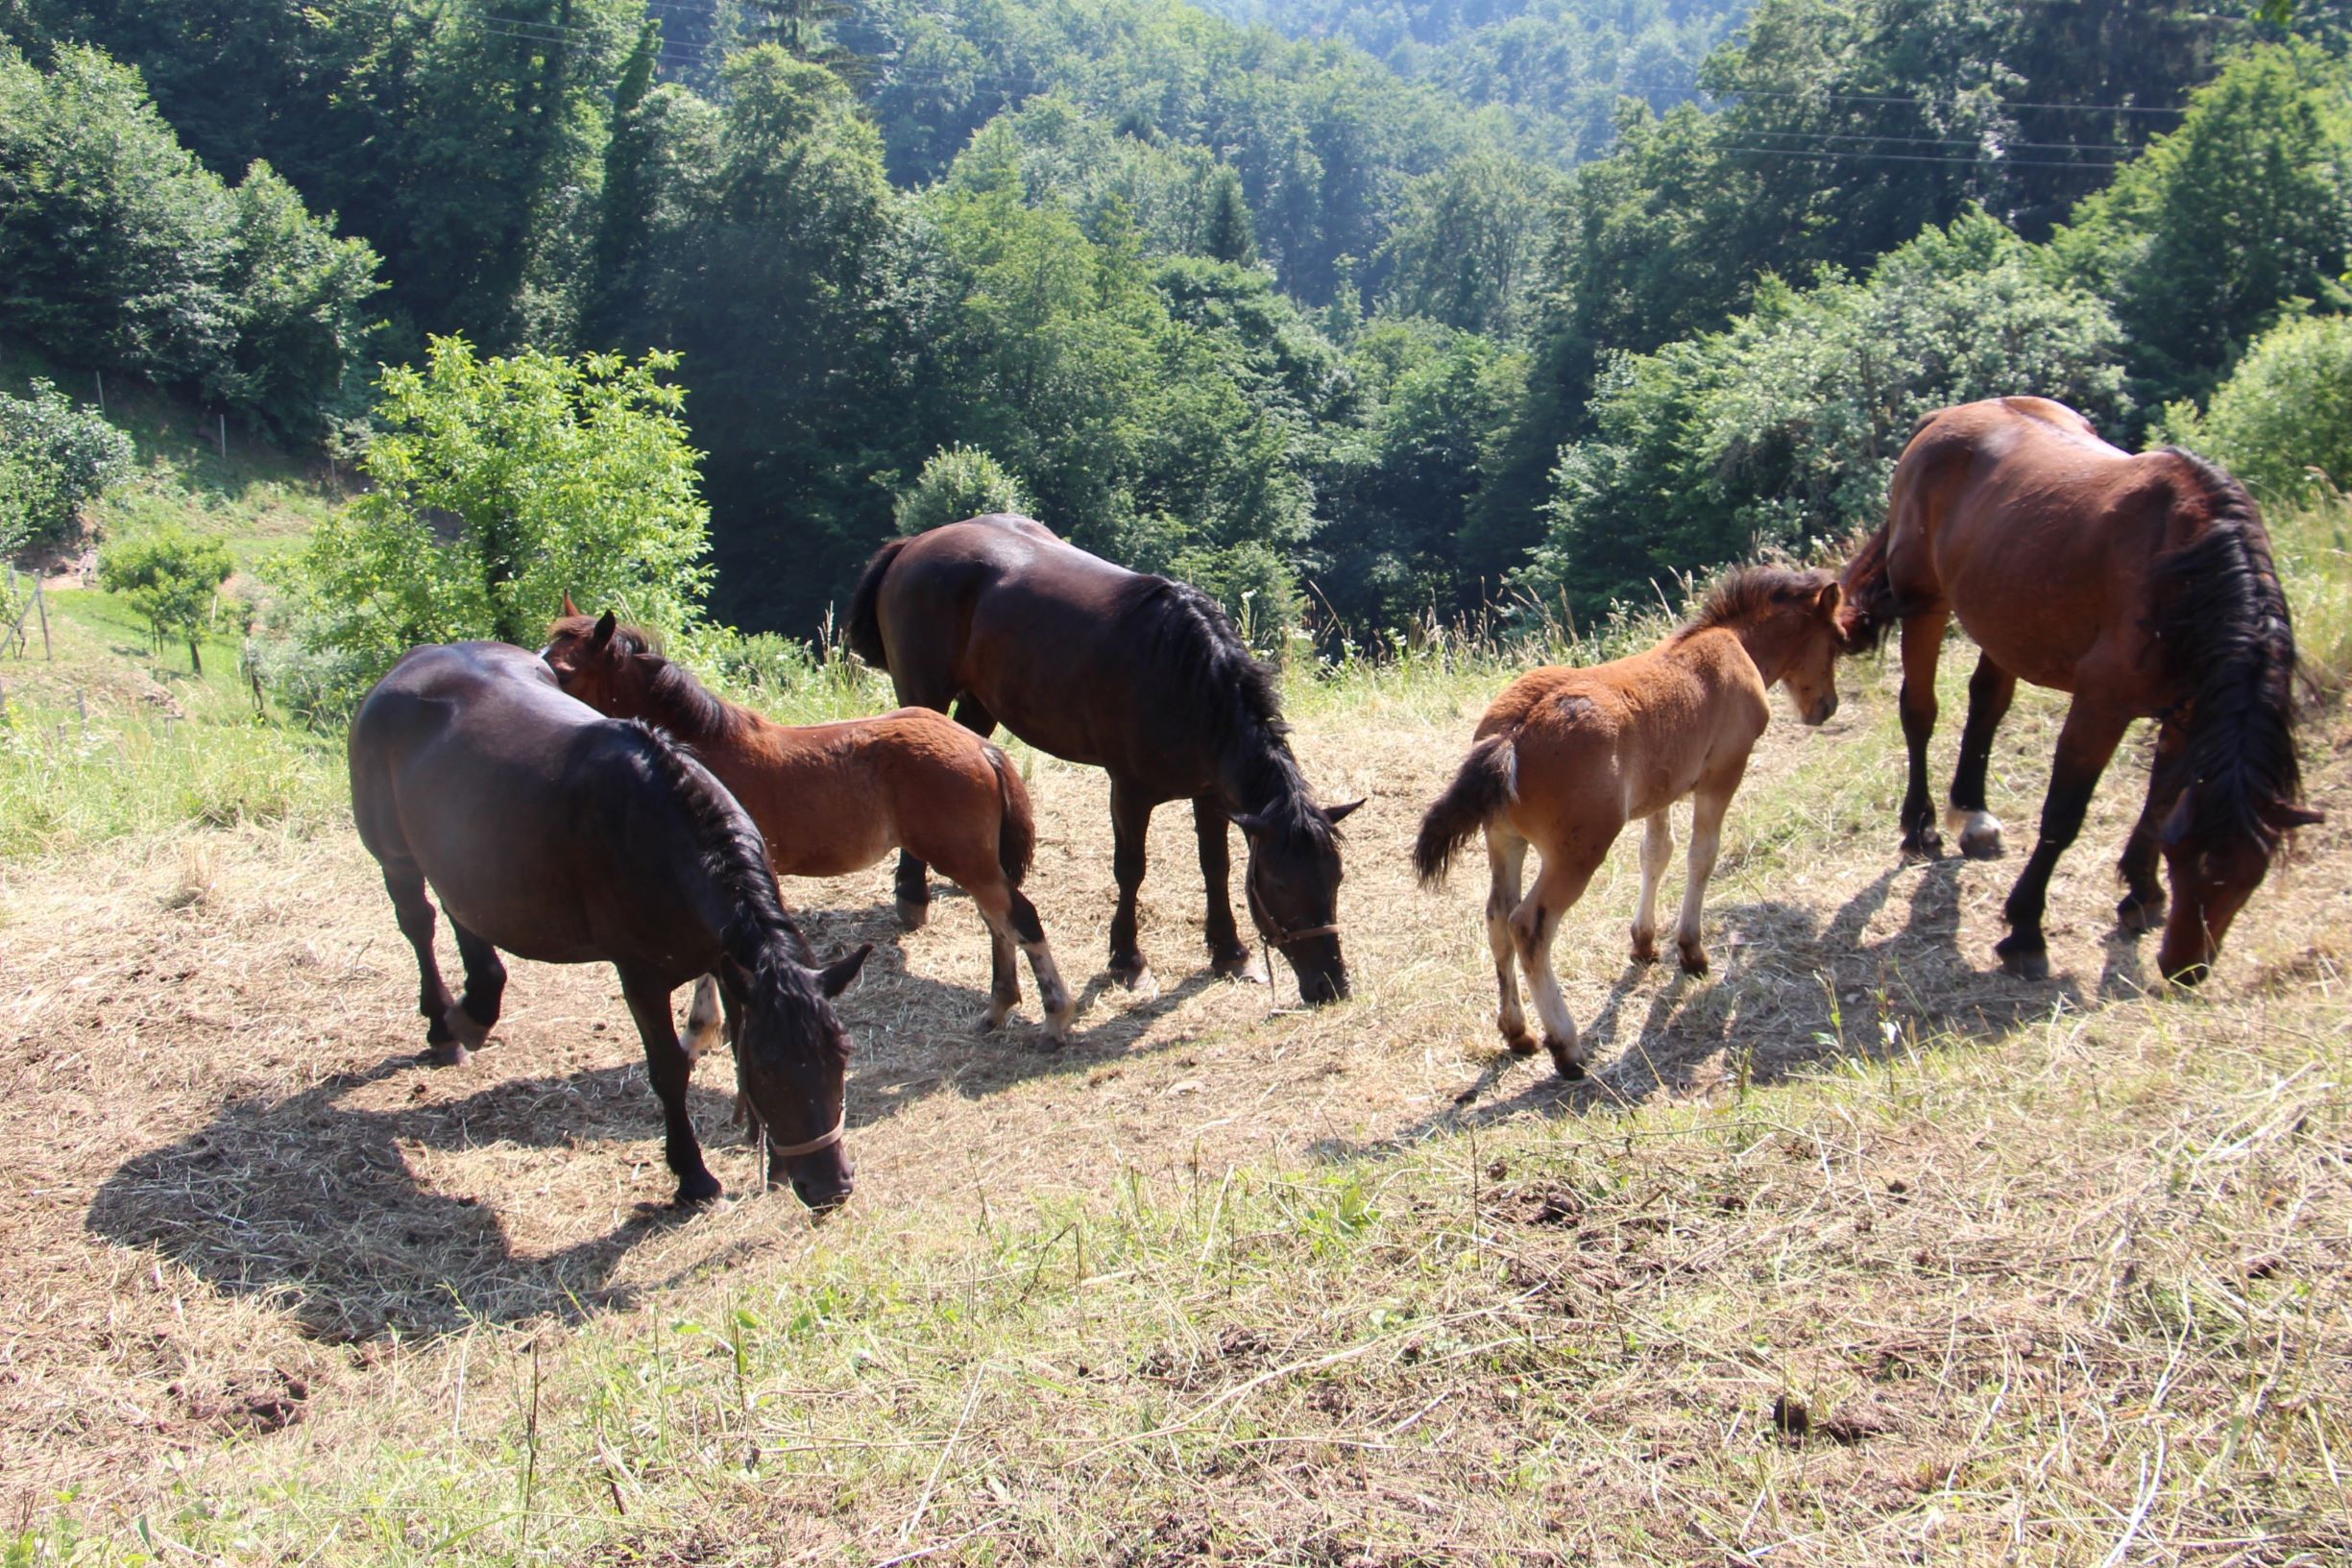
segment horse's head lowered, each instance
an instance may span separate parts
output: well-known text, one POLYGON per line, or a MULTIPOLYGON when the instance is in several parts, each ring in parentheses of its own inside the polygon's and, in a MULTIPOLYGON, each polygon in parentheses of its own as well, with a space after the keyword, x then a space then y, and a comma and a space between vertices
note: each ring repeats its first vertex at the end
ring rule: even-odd
POLYGON ((807 1207, 820 1216, 839 1207, 852 1194, 855 1174, 843 1144, 848 1036, 831 1003, 855 978, 872 949, 869 942, 823 969, 808 969, 776 952, 750 968, 731 956, 722 957, 717 977, 741 1025, 735 1041, 740 1102, 756 1143, 765 1131, 768 1186, 789 1185, 807 1207))
POLYGON ((1249 912, 1269 948, 1278 951, 1293 968, 1304 1001, 1319 1004, 1346 998, 1350 987, 1339 938, 1336 899, 1343 876, 1336 826, 1364 803, 1360 800, 1325 809, 1300 797, 1294 806, 1279 804, 1263 811, 1235 813, 1230 819, 1244 833, 1249 852, 1244 882, 1249 912))
POLYGON ((1826 723, 1839 708, 1834 673, 1837 658, 1850 644, 1840 617, 1842 591, 1836 576, 1828 571, 1753 566, 1734 573, 1710 592, 1690 631, 1720 627, 1737 634, 1767 687, 1784 683, 1802 722, 1811 727, 1826 723))

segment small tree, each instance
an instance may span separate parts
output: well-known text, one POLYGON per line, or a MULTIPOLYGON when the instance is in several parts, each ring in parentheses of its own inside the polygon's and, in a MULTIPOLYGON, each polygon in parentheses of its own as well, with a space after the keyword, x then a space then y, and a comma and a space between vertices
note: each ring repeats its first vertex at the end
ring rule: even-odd
POLYGON ((894 503, 896 527, 902 535, 914 535, 942 524, 990 513, 1028 513, 1031 508, 1015 478, 985 450, 958 444, 942 449, 926 462, 914 484, 900 494, 894 503))
POLYGON ((10 555, 29 544, 70 542, 78 530, 80 510, 131 471, 134 449, 130 438, 96 413, 80 408, 46 380, 35 380, 27 399, 0 395, 0 556, 10 555))
POLYGON ((2352 488, 2352 316, 2291 319, 2255 341, 2202 412, 2187 401, 2167 408, 2159 431, 2162 438, 2219 460, 2267 497, 2294 498, 2314 488, 2313 470, 2329 485, 2352 488))
POLYGON ((228 551, 218 540, 197 538, 175 526, 108 544, 100 556, 100 582, 106 591, 124 594, 148 623, 158 651, 168 636, 184 636, 194 672, 202 674, 199 632, 218 590, 235 568, 228 551))
MULTIPOLYGON (((410 646, 482 637, 535 647, 565 595, 677 632, 699 620, 707 586, 707 511, 698 495, 697 459, 680 415, 685 395, 664 377, 678 365, 676 354, 564 356, 532 350, 508 357, 480 358, 462 338, 433 338, 426 368, 392 367, 380 376, 382 431, 363 461, 374 488, 318 529, 290 585, 306 607, 296 633, 317 666, 345 671, 359 686, 338 696, 352 697, 410 646)), ((306 706, 323 716, 337 705, 325 693, 306 706)))

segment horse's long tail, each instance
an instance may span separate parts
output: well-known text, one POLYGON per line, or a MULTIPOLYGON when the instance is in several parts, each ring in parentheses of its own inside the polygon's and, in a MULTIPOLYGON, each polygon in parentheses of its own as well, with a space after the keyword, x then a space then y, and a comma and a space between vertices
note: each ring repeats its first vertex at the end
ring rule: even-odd
POLYGON ((852 594, 846 632, 850 648, 871 667, 887 671, 887 660, 879 623, 878 600, 885 574, 909 541, 903 538, 886 542, 868 562, 852 594))
POLYGON ((1424 814, 1414 851, 1415 869, 1425 886, 1441 883, 1455 854, 1492 818, 1507 808, 1516 797, 1516 766, 1512 736, 1499 733, 1475 743, 1450 784, 1424 814))
POLYGON ((1888 569, 1887 547, 1894 521, 1890 521, 1862 541, 1850 557, 1840 575, 1842 597, 1837 625, 1845 653, 1863 653, 1877 647, 1886 628, 1901 618, 1901 609, 1888 569))
POLYGON ((1019 772, 1012 767, 1006 755, 992 743, 982 747, 997 776, 1003 811, 999 829, 999 862, 1011 887, 1020 888, 1034 859, 1035 829, 1033 810, 1029 793, 1019 772))

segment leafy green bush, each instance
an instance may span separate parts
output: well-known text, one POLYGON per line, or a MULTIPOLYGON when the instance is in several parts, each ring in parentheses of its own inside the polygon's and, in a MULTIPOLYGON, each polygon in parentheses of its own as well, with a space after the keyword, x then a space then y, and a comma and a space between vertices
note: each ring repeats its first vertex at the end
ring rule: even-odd
POLYGON ((130 437, 94 412, 80 408, 47 381, 36 379, 26 399, 0 394, 0 557, 7 557, 29 544, 70 542, 78 531, 80 509, 130 472, 135 451, 130 437))
POLYGON ((895 523, 901 535, 914 535, 942 524, 990 513, 1029 513, 1031 508, 1016 479, 983 449, 956 444, 939 451, 927 461, 913 485, 903 491, 894 503, 895 523))
POLYGON ((2255 342, 2201 413, 2186 400, 2168 406, 2158 429, 2159 437, 2219 461, 2267 498, 2300 498, 2322 487, 2352 488, 2352 315, 2287 320, 2255 342))
POLYGON ((298 602, 283 625, 300 649, 267 654, 260 663, 298 683, 280 695, 300 711, 322 716, 337 712, 412 645, 483 638, 535 647, 567 593, 633 620, 677 631, 698 621, 711 574, 704 561, 709 528, 677 387, 664 378, 678 364, 675 354, 563 356, 530 350, 509 357, 479 357, 463 339, 433 339, 427 368, 391 367, 380 377, 384 425, 363 461, 374 488, 318 529, 296 566, 289 586, 298 602))
POLYGON ((1859 282, 1831 275, 1809 291, 1760 285, 1757 310, 1725 329, 1611 362, 1595 398, 1595 435, 1561 449, 1547 537, 1517 585, 1543 601, 1564 591, 1581 614, 1620 596, 1646 597, 1649 585, 1751 553, 1758 545, 1835 537, 1880 519, 1890 471, 1919 416, 1949 403, 2026 391, 2059 398, 2110 423, 2125 409, 2118 330, 2103 302, 2055 276, 2047 256, 1980 210, 1922 235, 1886 256, 1859 282))
POLYGON ((219 540, 199 538, 175 526, 108 543, 100 557, 100 584, 106 591, 123 594, 147 621, 158 649, 172 636, 184 637, 194 671, 202 673, 199 638, 219 588, 235 569, 226 546, 219 540))
POLYGON ((318 434, 359 359, 369 328, 362 306, 376 290, 375 254, 362 241, 336 239, 266 163, 256 163, 233 191, 187 152, 150 102, 139 75, 92 47, 62 46, 46 76, 12 46, 0 42, 0 320, 63 360, 119 369, 158 383, 182 387, 305 437, 318 434))

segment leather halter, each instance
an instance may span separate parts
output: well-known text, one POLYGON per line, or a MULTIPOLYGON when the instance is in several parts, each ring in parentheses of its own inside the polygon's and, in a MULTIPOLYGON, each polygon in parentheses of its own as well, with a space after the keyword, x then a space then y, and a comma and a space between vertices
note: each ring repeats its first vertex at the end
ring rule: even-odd
POLYGON ((1262 934, 1277 946, 1285 947, 1309 938, 1338 934, 1340 928, 1336 922, 1294 930, 1285 929, 1266 909, 1254 887, 1254 882, 1245 876, 1246 901, 1254 923, 1258 925, 1262 934))
POLYGON ((771 1144, 768 1152, 773 1158, 792 1158, 820 1151, 840 1142, 844 1134, 846 1120, 846 1105, 845 1100, 841 1116, 831 1130, 810 1141, 796 1145, 780 1146, 771 1144))

